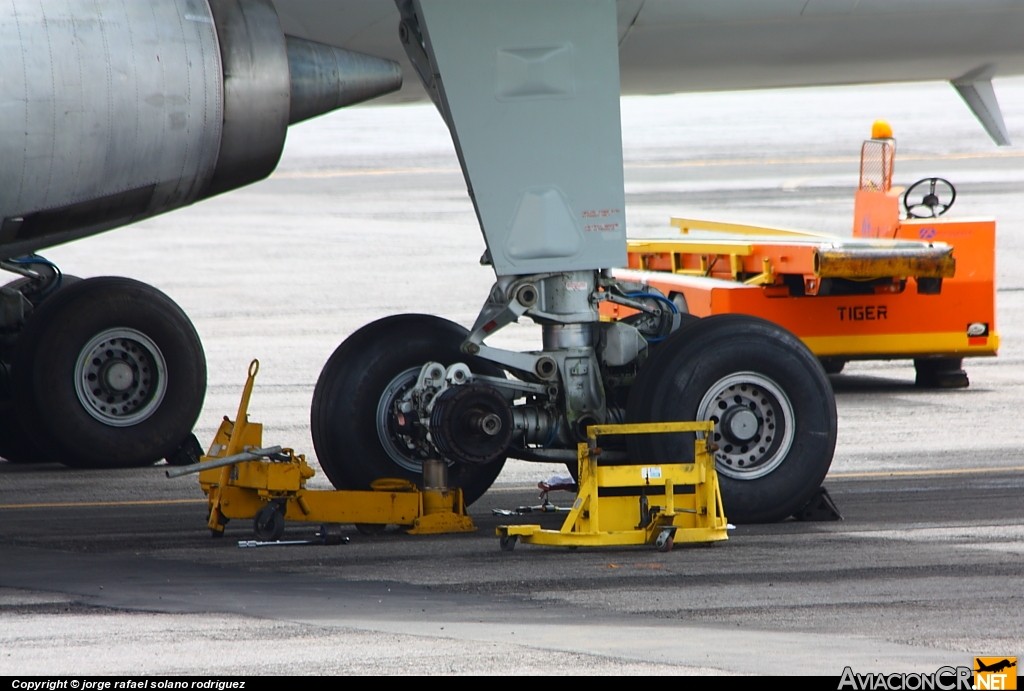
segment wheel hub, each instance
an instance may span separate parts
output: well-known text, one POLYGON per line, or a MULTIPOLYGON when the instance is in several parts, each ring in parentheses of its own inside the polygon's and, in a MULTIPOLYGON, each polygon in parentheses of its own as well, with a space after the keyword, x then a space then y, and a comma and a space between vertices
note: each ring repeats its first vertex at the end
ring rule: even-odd
POLYGON ((395 377, 384 390, 378 402, 376 417, 378 437, 384 450, 396 465, 411 473, 420 474, 423 469, 423 460, 429 456, 429 446, 425 439, 420 438, 412 411, 404 412, 399 409, 399 404, 408 391, 414 387, 421 368, 416 367, 406 370, 395 377))
POLYGON ((135 372, 131 365, 124 361, 110 361, 102 366, 101 376, 99 378, 102 387, 112 393, 122 393, 131 389, 135 381, 135 372))
POLYGON ((727 409, 721 420, 722 434, 731 441, 738 444, 750 441, 758 435, 762 420, 752 411, 748 408, 737 405, 727 409))
POLYGON ((489 386, 470 384, 448 388, 435 400, 430 419, 431 440, 445 458, 469 464, 484 464, 493 462, 505 454, 511 441, 513 418, 511 409, 505 398, 495 389, 489 386))
POLYGON ((714 453, 718 472, 731 478, 752 480, 769 474, 784 460, 792 445, 795 419, 792 406, 787 396, 775 382, 761 374, 750 372, 739 372, 723 378, 710 387, 700 403, 697 419, 716 423, 712 441, 719 447, 714 453))
POLYGON ((84 409, 94 418, 112 427, 125 427, 137 424, 151 416, 160 406, 167 388, 166 363, 160 350, 152 340, 136 329, 107 329, 93 337, 82 349, 76 363, 74 376, 77 396, 84 409))

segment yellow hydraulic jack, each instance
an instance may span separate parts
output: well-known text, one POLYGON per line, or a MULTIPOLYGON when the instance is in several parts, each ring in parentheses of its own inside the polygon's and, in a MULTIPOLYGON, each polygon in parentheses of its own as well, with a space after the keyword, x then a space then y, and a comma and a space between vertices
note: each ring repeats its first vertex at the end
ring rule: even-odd
POLYGON ((335 523, 355 524, 361 532, 373 534, 390 525, 408 526, 411 535, 476 531, 476 527, 466 512, 461 489, 446 487, 446 464, 442 461, 425 461, 424 466, 424 491, 404 479, 380 479, 373 483, 370 491, 340 491, 307 490, 304 483, 316 474, 302 455, 296 455, 292 449, 278 447, 262 448, 262 424, 248 422, 247 409, 259 363, 253 359, 234 423, 225 416, 207 454, 199 464, 167 471, 168 478, 199 472, 199 481, 209 500, 209 526, 214 536, 222 536, 227 519, 254 519, 254 531, 258 539, 272 541, 280 538, 287 520, 326 524, 335 523))
POLYGON ((714 422, 668 422, 660 423, 595 425, 587 428, 588 442, 578 444, 579 492, 560 530, 543 530, 540 525, 503 525, 496 529, 503 550, 511 551, 518 540, 534 544, 570 546, 653 545, 662 551, 669 551, 675 542, 709 542, 726 540, 728 526, 722 504, 713 456, 709 453, 707 437, 714 431, 714 422), (598 465, 601 450, 597 445, 598 436, 669 433, 704 432, 695 442, 695 463, 648 465, 598 465))

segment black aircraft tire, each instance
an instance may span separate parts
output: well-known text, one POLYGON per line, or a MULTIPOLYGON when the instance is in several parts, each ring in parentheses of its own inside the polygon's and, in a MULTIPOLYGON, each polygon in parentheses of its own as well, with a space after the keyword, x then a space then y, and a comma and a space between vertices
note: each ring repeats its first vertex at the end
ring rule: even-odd
MULTIPOLYGON (((458 324, 431 315, 405 314, 387 317, 364 326, 342 342, 325 365, 316 385, 311 408, 311 432, 320 465, 334 486, 339 489, 368 490, 373 481, 383 478, 402 478, 422 486, 422 474, 416 470, 416 459, 411 458, 399 465, 385 449, 378 431, 378 407, 387 390, 402 374, 432 361, 448 366, 463 361, 476 373, 504 377, 500 368, 461 353, 459 347, 469 333, 458 324)), ((453 464, 449 469, 449 485, 462 488, 466 504, 474 502, 491 486, 505 464, 502 459, 485 465, 453 464)))
POLYGON ((6 403, 0 406, 0 457, 10 463, 17 464, 29 464, 46 462, 51 460, 35 449, 17 417, 11 404, 6 403))
MULTIPOLYGON (((627 421, 640 422, 698 420, 702 403, 707 407, 702 418, 716 420, 716 463, 726 516, 733 523, 762 523, 782 520, 804 506, 821 484, 831 464, 836 441, 837 423, 835 401, 829 381, 816 357, 793 335, 770 322, 749 316, 732 314, 708 317, 671 335, 642 367, 631 392, 627 408, 627 421), (733 445, 737 437, 723 437, 726 420, 738 420, 738 412, 752 423, 730 429, 752 435, 733 445)), ((630 456, 646 465, 693 460, 693 434, 630 436, 628 440, 630 456)))
MULTIPOLYGON (((4 371, 0 371, 0 375, 4 380, 0 385, 0 451, 0 457, 14 464, 32 464, 56 462, 56 458, 52 457, 32 441, 16 413, 18 402, 14 400, 10 385, 10 373, 5 364, 0 364, 4 371)), ((64 274, 59 289, 47 295, 46 299, 53 297, 61 290, 81 280, 78 276, 64 274)), ((4 288, 20 290, 31 283, 30 278, 19 278, 4 284, 4 288)), ((0 358, 5 360, 14 353, 0 349, 0 358)), ((30 303, 35 297, 34 307, 38 308, 43 301, 31 294, 30 303)), ((33 313, 30 312, 25 319, 31 320, 33 313)))
POLYGON ((33 314, 17 342, 12 359, 12 388, 21 424, 47 457, 77 468, 124 468, 151 465, 174 451, 190 433, 201 410, 206 388, 206 362, 199 336, 183 310, 159 290, 129 278, 96 277, 71 284, 41 305, 33 314), (126 387, 114 395, 89 383, 89 375, 126 387), (86 358, 86 350, 97 356, 86 358))

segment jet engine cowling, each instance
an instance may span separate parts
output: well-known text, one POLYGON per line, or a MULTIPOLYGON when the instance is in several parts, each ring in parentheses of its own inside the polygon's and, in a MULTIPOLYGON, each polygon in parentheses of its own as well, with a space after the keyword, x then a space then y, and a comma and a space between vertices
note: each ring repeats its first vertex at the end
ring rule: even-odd
POLYGON ((402 82, 398 63, 284 35, 271 0, 170 0, 158 3, 124 3, 117 0, 71 0, 58 4, 39 1, 9 4, 0 11, 0 43, 5 65, 0 81, 0 258, 13 257, 146 218, 264 178, 276 168, 290 123, 397 90, 402 82))

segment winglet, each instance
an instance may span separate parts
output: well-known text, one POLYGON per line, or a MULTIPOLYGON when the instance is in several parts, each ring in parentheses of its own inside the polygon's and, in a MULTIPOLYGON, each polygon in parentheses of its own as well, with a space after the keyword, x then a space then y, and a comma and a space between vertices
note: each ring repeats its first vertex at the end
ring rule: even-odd
POLYGON ((996 144, 1000 146, 1006 146, 1010 145, 1009 135, 997 100, 991 80, 994 73, 994 66, 987 65, 970 72, 956 79, 952 80, 952 84, 996 144))

